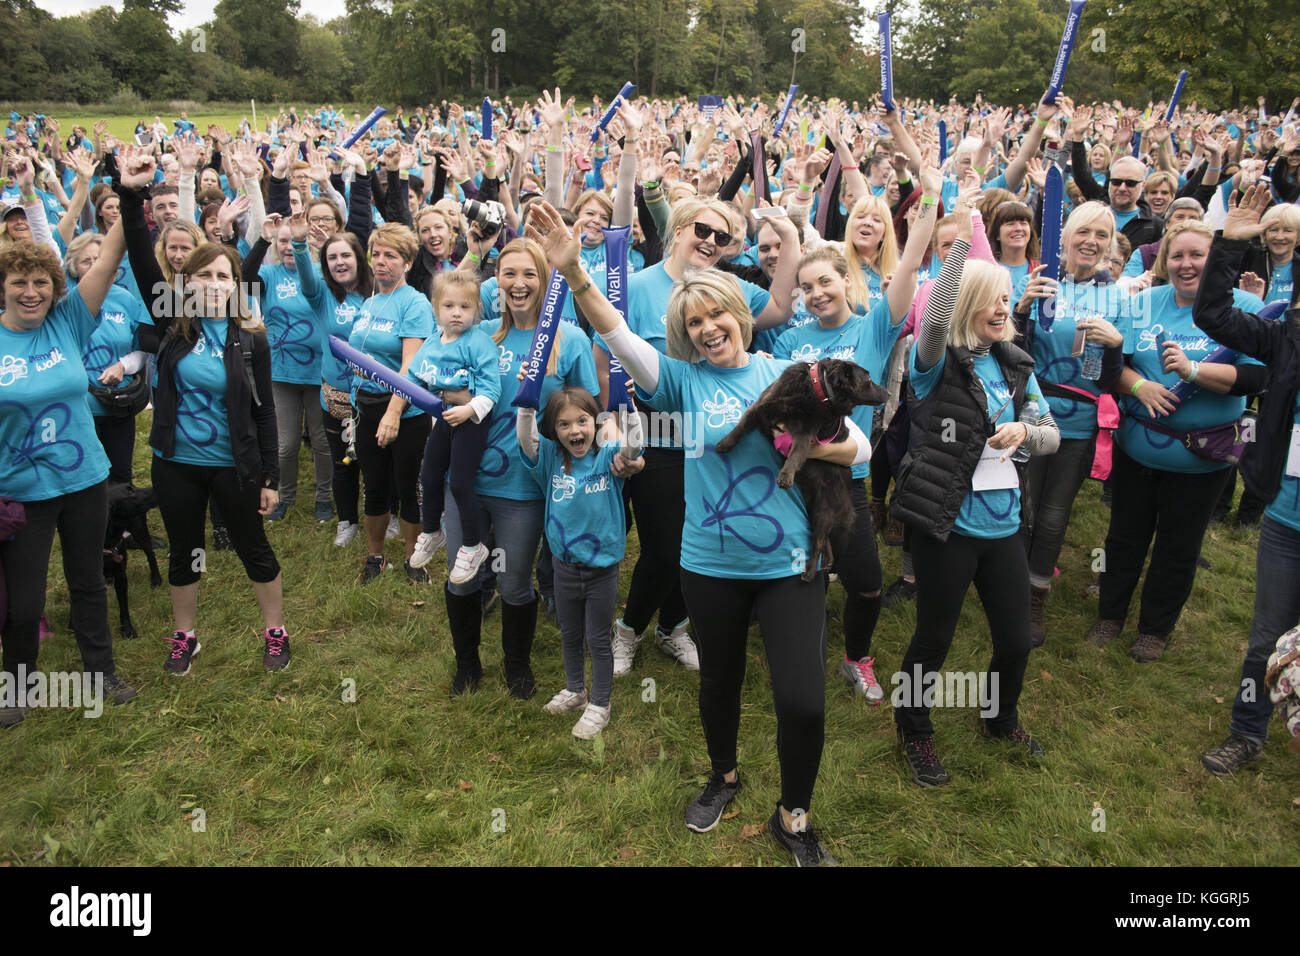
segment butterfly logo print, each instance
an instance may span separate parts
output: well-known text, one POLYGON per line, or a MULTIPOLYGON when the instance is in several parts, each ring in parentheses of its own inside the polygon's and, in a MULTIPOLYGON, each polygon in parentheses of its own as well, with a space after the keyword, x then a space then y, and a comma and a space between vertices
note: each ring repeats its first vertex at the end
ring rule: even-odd
POLYGON ((72 440, 57 438, 71 422, 71 411, 67 404, 59 402, 43 407, 33 416, 27 406, 18 402, 0 402, 0 414, 26 418, 28 425, 18 446, 8 445, 5 450, 10 457, 31 468, 38 478, 43 468, 53 475, 73 473, 84 461, 84 452, 80 444, 72 440))
POLYGON ((513 352, 502 345, 499 348, 499 374, 504 375, 508 375, 512 372, 515 357, 513 352))
POLYGON ((27 377, 27 364, 24 358, 6 355, 0 361, 0 387, 6 387, 18 381, 27 377))
POLYGON ((573 497, 576 492, 576 481, 572 475, 552 475, 552 501, 558 503, 573 497))
POLYGON ((319 362, 311 345, 315 332, 315 327, 309 319, 293 319, 282 309, 275 307, 267 310, 268 326, 283 329, 271 344, 273 349, 278 351, 287 360, 304 367, 311 366, 319 362))
POLYGON ((804 345, 791 352, 791 360, 798 362, 815 363, 820 357, 821 350, 810 343, 805 343, 804 345))
POLYGON ((739 423, 742 413, 742 407, 740 401, 733 396, 726 395, 722 390, 718 388, 712 401, 706 400, 701 404, 708 416, 707 423, 710 428, 720 428, 739 423))
POLYGON ((772 497, 776 487, 774 470, 763 466, 754 466, 735 476, 731 456, 719 456, 726 470, 727 484, 717 501, 710 501, 707 496, 701 499, 705 517, 700 526, 706 528, 717 527, 719 538, 719 550, 725 553, 728 534, 753 552, 761 554, 771 553, 779 547, 785 536, 781 524, 774 516, 761 513, 758 509, 772 497), (763 529, 764 524, 770 526, 771 540, 767 540, 768 531, 763 529))

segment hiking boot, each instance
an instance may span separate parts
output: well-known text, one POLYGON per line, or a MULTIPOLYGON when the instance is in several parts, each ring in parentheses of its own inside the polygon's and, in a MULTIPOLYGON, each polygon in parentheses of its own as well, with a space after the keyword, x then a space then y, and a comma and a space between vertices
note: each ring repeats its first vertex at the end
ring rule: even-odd
POLYGON ((264 631, 266 646, 263 662, 264 666, 267 670, 277 671, 286 669, 290 662, 290 650, 288 636, 283 628, 269 628, 264 631))
POLYGON ((874 657, 864 657, 856 661, 849 659, 846 654, 839 667, 840 674, 850 683, 856 693, 865 697, 869 705, 878 706, 883 701, 884 693, 878 683, 874 674, 874 657))
POLYGON ((124 704, 137 697, 137 691, 119 677, 115 675, 105 675, 103 681, 103 692, 106 701, 116 706, 124 704))
POLYGON ((888 608, 896 604, 914 599, 918 588, 914 581, 910 582, 901 576, 892 583, 882 597, 882 608, 888 608))
POLYGON ((837 866, 836 862, 818 840, 814 830, 802 816, 796 817, 802 823, 797 832, 792 832, 786 829, 779 806, 767 823, 767 830, 781 846, 793 854, 797 867, 837 866))
POLYGON ((685 824, 688 829, 700 833, 707 832, 714 828, 721 818, 725 808, 734 798, 740 787, 740 779, 738 775, 734 781, 726 782, 723 774, 713 773, 704 789, 688 806, 685 813, 685 824))
POLYGON ((1012 742, 1022 746, 1029 757, 1037 759, 1045 756, 1045 749, 1036 741, 1019 725, 1010 733, 998 733, 990 730, 986 721, 981 721, 981 733, 985 736, 998 740, 1012 742))
POLYGON ((901 547, 904 542, 904 527, 902 522, 895 518, 890 517, 885 526, 884 541, 887 547, 901 547))
POLYGON ((1123 628, 1123 620, 1099 619, 1092 627, 1086 636, 1087 641, 1099 648, 1104 648, 1112 641, 1119 636, 1123 628))
POLYGON ((1242 765, 1258 756, 1263 745, 1232 733, 1221 745, 1206 752, 1202 758, 1202 765, 1212 773, 1218 776, 1229 776, 1242 765))
POLYGON ((233 550, 233 543, 228 530, 224 525, 214 525, 212 529, 212 537, 214 550, 219 551, 228 551, 233 550))
POLYGON ((1162 637, 1146 634, 1140 634, 1132 646, 1130 655, 1136 662, 1154 662, 1162 656, 1169 644, 1170 636, 1162 637))
POLYGON ((1043 645, 1046 639, 1045 612, 1049 589, 1031 586, 1031 642, 1033 647, 1039 647, 1043 645))
POLYGON ((944 785, 950 782, 950 777, 942 765, 934 749, 932 736, 923 737, 912 741, 905 741, 900 732, 899 739, 905 760, 915 782, 924 789, 944 785))
POLYGON ((383 556, 371 555, 366 558, 361 575, 361 582, 363 586, 376 578, 388 568, 388 563, 383 556))
POLYGON ((192 658, 202 649, 197 637, 187 637, 183 631, 175 631, 172 637, 167 639, 170 646, 168 659, 164 662, 164 670, 170 673, 181 675, 187 674, 190 670, 192 658))

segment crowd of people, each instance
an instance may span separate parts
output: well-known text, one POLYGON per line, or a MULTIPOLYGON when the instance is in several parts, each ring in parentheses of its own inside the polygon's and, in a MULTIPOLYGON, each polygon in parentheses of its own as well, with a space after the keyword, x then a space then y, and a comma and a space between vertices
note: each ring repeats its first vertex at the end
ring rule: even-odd
MULTIPOLYGON (((1101 480, 1110 513, 1097 621, 1087 635, 1051 637, 1105 646, 1122 635, 1145 566, 1131 657, 1153 663, 1166 652, 1193 587, 1206 528, 1231 507, 1238 470, 1244 485, 1236 520, 1260 526, 1255 614, 1228 737, 1203 755, 1208 771, 1228 775, 1261 752, 1271 714, 1264 669, 1277 638, 1300 621, 1300 331, 1293 260, 1300 235, 1300 109, 1235 111, 1073 103, 1064 95, 1014 107, 898 99, 895 107, 803 97, 783 110, 757 100, 620 99, 577 106, 557 88, 525 103, 397 109, 366 128, 329 106, 225 127, 140 121, 130 141, 110 136, 105 122, 64 132, 55 116, 11 114, 3 142, 0 249, 0 495, 22 505, 26 523, 0 546, 4 577, 3 671, 35 672, 53 537, 58 530, 77 646, 116 704, 136 695, 115 670, 100 549, 111 485, 149 481, 165 528, 173 619, 162 667, 183 676, 199 652, 198 591, 206 542, 238 553, 264 619, 264 667, 280 671, 292 660, 280 567, 265 528, 298 507, 299 450, 312 448, 311 514, 340 548, 358 550, 359 587, 389 571, 389 538, 411 583, 427 586, 432 558, 446 548, 445 609, 455 663, 453 696, 480 686, 483 621, 498 604, 506 687, 521 702, 536 694, 531 652, 540 610, 560 626, 565 679, 544 710, 578 716, 572 734, 591 739, 611 723, 614 679, 631 671, 650 624, 658 650, 699 675, 699 708, 712 774, 684 812, 690 830, 712 830, 741 785, 736 754, 749 628, 759 624, 777 715, 780 799, 768 829, 802 866, 832 863, 808 817, 823 748, 827 643, 834 645, 839 674, 868 707, 885 699, 871 642, 883 605, 916 601, 916 627, 899 672, 940 673, 972 583, 989 621, 993 699, 983 732, 1031 760, 1047 750, 1021 723, 1018 706, 1030 652, 1048 639, 1051 593, 1073 506, 1089 478, 1101 480), (808 363, 814 394, 826 359, 856 363, 890 394, 884 406, 860 406, 806 456, 850 469, 853 505, 833 533, 834 565, 805 574, 810 502, 777 479, 790 437, 749 432, 725 455, 716 446, 791 363, 808 363), (337 343, 440 400, 436 415, 341 359, 337 343), (150 476, 133 472, 137 418, 149 406, 150 476), (830 581, 845 589, 841 636, 823 626, 830 581), (903 548, 900 578, 884 587, 879 543, 903 548), (624 608, 616 607, 630 528, 638 543, 624 608), (1049 199, 1054 176, 1065 181, 1060 209, 1049 199)), ((928 707, 918 696, 894 707, 902 760, 920 787, 947 784, 928 707)), ((0 725, 21 723, 23 708, 7 707, 0 725)))

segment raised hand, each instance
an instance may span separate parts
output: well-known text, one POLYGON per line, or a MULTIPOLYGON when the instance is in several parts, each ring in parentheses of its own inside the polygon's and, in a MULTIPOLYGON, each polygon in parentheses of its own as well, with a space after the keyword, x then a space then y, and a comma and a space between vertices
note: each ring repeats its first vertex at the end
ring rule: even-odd
POLYGON ((156 162, 149 151, 133 147, 127 147, 127 152, 120 164, 120 181, 122 186, 129 189, 141 189, 152 183, 156 170, 156 162))
POLYGON ((1250 239, 1261 234, 1263 230, 1259 220, 1272 201, 1270 185, 1263 183, 1258 183, 1251 186, 1244 193, 1236 193, 1231 200, 1222 231, 1224 239, 1250 239))
POLYGON ((551 267, 567 276, 575 275, 581 268, 580 256, 581 242, 565 225, 560 215, 549 203, 542 200, 530 205, 529 222, 525 230, 527 237, 537 242, 542 248, 551 267))
POLYGON ((308 173, 311 180, 320 184, 326 184, 329 179, 329 165, 328 156, 325 150, 311 150, 308 157, 309 167, 308 173))
POLYGON ((93 174, 96 163, 93 155, 82 147, 78 147, 68 155, 68 163, 74 170, 78 178, 88 182, 93 174))
POLYGON ((183 140, 178 137, 174 147, 174 151, 183 173, 193 173, 198 167, 201 156, 201 151, 197 143, 189 140, 183 140))
POLYGON ((300 212, 291 216, 288 221, 293 241, 306 241, 309 230, 309 226, 305 212, 300 212))
POLYGON ((240 216, 246 213, 250 206, 250 198, 247 194, 236 197, 234 200, 226 199, 218 210, 218 224, 220 232, 223 236, 230 233, 234 224, 240 216))
POLYGON ((260 235, 262 239, 269 243, 275 243, 278 236, 279 229, 283 219, 282 215, 278 213, 272 213, 267 215, 262 224, 260 235))

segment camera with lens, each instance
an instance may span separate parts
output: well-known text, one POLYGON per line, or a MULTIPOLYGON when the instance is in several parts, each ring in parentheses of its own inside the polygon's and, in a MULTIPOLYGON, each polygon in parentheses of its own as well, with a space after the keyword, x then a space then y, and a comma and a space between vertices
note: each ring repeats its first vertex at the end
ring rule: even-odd
POLYGON ((479 223, 481 227, 481 234, 485 237, 491 236, 499 232, 505 221, 505 208, 501 203, 494 201, 465 200, 462 204, 462 212, 469 221, 479 223))

